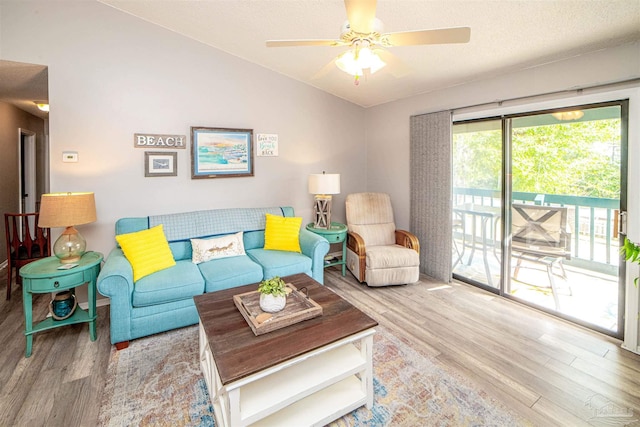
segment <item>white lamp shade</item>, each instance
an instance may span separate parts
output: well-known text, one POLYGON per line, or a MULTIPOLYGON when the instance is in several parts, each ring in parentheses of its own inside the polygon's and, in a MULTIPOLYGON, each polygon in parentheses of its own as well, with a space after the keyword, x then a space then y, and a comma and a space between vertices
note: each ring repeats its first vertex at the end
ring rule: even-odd
POLYGON ((308 182, 308 190, 310 194, 340 194, 340 174, 322 174, 310 174, 308 182))

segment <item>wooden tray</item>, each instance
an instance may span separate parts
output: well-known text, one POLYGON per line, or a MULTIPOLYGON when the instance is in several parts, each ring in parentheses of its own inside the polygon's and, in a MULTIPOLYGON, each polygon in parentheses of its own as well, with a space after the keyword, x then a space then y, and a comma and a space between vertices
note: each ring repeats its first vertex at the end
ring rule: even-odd
POLYGON ((285 285, 292 290, 287 297, 287 302, 285 308, 279 312, 273 313, 270 319, 260 324, 256 319, 257 316, 265 312, 261 310, 259 303, 260 295, 258 290, 233 296, 234 303, 241 313, 249 325, 256 336, 276 330, 309 319, 322 315, 322 307, 314 301, 306 296, 304 292, 298 291, 294 285, 288 283, 285 285))

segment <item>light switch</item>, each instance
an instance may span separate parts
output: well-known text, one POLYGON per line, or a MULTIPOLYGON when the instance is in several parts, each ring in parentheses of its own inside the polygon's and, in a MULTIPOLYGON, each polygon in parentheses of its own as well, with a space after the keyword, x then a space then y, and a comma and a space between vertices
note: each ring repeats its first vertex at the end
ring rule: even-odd
POLYGON ((62 161, 65 162, 78 162, 78 153, 76 152, 63 152, 63 156, 62 161))

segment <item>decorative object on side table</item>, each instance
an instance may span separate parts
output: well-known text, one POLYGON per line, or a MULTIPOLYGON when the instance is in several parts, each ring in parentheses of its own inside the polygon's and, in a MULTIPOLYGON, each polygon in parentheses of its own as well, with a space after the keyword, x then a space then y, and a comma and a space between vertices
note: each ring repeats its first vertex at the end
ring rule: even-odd
POLYGON ((275 276, 272 278, 263 280, 259 285, 258 290, 260 293, 260 308, 267 313, 273 313, 281 311, 286 305, 286 300, 287 292, 286 283, 279 276, 275 276))
POLYGON ((56 293, 54 297, 50 302, 49 307, 49 311, 54 320, 64 320, 70 317, 74 312, 77 306, 77 300, 74 293, 69 290, 57 293, 56 293))
POLYGON ((313 174, 309 175, 308 184, 308 190, 310 194, 314 194, 314 224, 316 228, 322 228, 326 229, 330 227, 331 221, 331 212, 332 194, 340 194, 340 174, 326 174, 323 170, 323 174, 313 174))
POLYGON ((87 224, 96 221, 96 212, 94 192, 84 192, 76 193, 68 192, 66 193, 59 193, 43 194, 41 199, 40 212, 38 226, 44 228, 66 227, 53 246, 53 252, 62 264, 77 263, 85 252, 86 246, 86 240, 73 226, 87 224))

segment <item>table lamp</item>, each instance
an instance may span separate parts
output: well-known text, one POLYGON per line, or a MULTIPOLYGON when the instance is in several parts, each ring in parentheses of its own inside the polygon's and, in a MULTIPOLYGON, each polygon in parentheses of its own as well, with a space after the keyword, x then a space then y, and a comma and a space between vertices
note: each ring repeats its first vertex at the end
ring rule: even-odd
POLYGON ((62 264, 77 263, 86 250, 86 242, 83 236, 73 226, 90 223, 96 221, 96 213, 94 192, 75 193, 69 192, 67 193, 59 193, 43 194, 41 200, 38 226, 44 228, 66 227, 53 246, 53 252, 62 264))
POLYGON ((314 228, 328 229, 331 225, 331 212, 332 194, 340 194, 340 174, 326 174, 323 170, 323 174, 313 174, 309 175, 308 186, 309 193, 315 195, 314 202, 314 228))

